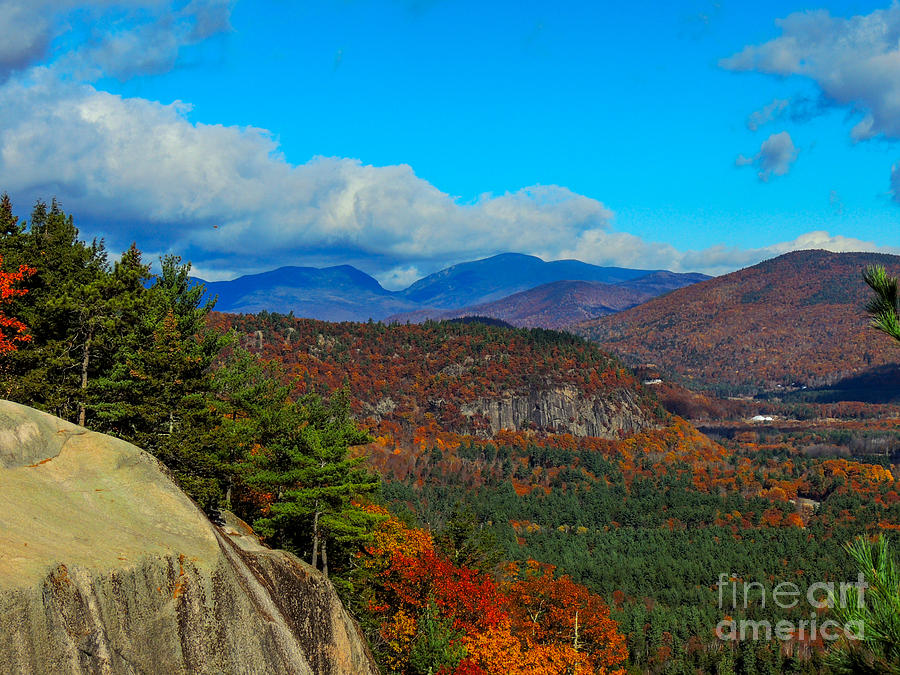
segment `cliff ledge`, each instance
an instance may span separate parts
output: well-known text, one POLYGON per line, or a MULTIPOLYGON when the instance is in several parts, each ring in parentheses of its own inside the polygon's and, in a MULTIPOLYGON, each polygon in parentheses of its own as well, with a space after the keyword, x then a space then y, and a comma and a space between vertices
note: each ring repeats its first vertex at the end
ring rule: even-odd
POLYGON ((121 440, 92 432, 18 404, 0 400, 0 673, 211 673, 372 674, 378 673, 355 622, 346 614, 328 579, 293 555, 263 547, 245 524, 228 513, 224 527, 215 527, 177 487, 154 457, 121 440))

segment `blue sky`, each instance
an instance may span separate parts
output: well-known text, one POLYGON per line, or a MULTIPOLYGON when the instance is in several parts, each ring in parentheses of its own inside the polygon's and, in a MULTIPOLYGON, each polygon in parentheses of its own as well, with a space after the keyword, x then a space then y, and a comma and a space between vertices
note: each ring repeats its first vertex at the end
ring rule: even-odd
POLYGON ((134 241, 149 254, 180 252, 207 278, 218 279, 288 264, 354 264, 396 288, 445 265, 508 250, 615 265, 722 273, 798 247, 900 252, 900 172, 891 171, 900 158, 900 6, 883 3, 711 2, 589 3, 338 0, 334 2, 167 0, 80 3, 69 0, 0 0, 0 30, 17 38, 0 49, 0 182, 24 217, 34 199, 57 196, 88 236, 104 236, 113 250, 134 241))

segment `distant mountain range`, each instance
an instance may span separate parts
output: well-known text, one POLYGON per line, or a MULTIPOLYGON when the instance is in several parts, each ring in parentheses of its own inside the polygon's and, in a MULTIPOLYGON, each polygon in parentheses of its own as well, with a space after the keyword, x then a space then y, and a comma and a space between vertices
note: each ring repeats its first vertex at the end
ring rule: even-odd
POLYGON ((664 270, 616 284, 588 281, 556 281, 510 295, 494 301, 450 310, 422 310, 389 316, 387 321, 416 322, 428 319, 451 319, 469 316, 492 317, 520 327, 538 327, 560 329, 594 318, 601 317, 633 307, 661 294, 709 278, 700 274, 676 274, 664 270))
POLYGON ((283 267, 272 271, 240 277, 229 281, 207 282, 200 279, 195 280, 206 285, 207 297, 218 296, 215 310, 232 313, 254 314, 264 310, 286 314, 292 311, 295 316, 330 321, 365 321, 370 318, 381 319, 391 314, 418 309, 419 305, 404 298, 402 294, 384 289, 376 279, 348 264, 325 268, 301 267, 283 267))
POLYGON ((673 289, 707 279, 705 275, 596 266, 574 260, 546 262, 534 256, 506 253, 481 260, 458 264, 427 276, 401 291, 389 291, 371 276, 349 265, 322 268, 304 267, 285 267, 228 281, 208 282, 195 278, 207 288, 207 297, 218 296, 216 310, 234 313, 255 313, 264 310, 330 321, 396 320, 400 322, 483 314, 524 326, 559 327, 621 310, 673 289))
MULTIPOLYGON (((864 305, 871 293, 860 276, 867 264, 883 264, 894 277, 900 274, 900 256, 870 253, 832 253, 815 249, 789 253, 742 270, 673 291, 664 298, 655 298, 613 316, 591 320, 573 329, 623 357, 633 365, 651 363, 700 387, 734 388, 735 393, 786 392, 823 387, 840 387, 840 381, 863 372, 881 372, 885 366, 900 361, 900 352, 890 339, 870 328, 864 305)), ((894 381, 894 393, 900 398, 900 382, 894 381)), ((846 387, 861 388, 853 378, 846 387)))

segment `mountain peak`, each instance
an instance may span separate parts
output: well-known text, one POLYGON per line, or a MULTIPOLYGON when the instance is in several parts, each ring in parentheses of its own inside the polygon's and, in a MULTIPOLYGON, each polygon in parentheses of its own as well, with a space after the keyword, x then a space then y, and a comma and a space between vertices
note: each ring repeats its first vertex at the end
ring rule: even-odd
MULTIPOLYGON (((648 293, 647 297, 706 278, 702 275, 683 275, 665 272, 596 266, 576 260, 545 261, 536 256, 512 252, 505 252, 486 258, 456 264, 420 279, 402 291, 389 291, 371 276, 350 265, 345 264, 322 268, 286 266, 271 271, 248 275, 229 281, 205 282, 208 297, 218 296, 217 310, 225 312, 254 313, 264 310, 332 321, 364 321, 370 318, 379 320, 394 316, 415 319, 440 312, 490 303, 541 285, 564 281, 609 284, 636 284, 632 290, 648 293)), ((589 312, 579 318, 595 316, 589 312)), ((622 290, 608 292, 621 295, 622 290)))

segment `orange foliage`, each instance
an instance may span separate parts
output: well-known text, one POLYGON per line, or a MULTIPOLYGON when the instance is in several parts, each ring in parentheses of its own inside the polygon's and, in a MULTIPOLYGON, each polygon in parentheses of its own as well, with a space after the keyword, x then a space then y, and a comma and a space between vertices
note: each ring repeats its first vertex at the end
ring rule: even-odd
MULTIPOLYGON (((572 673, 624 673, 619 667, 627 657, 625 642, 604 601, 567 577, 553 578, 553 568, 532 563, 519 578, 510 579, 502 586, 488 574, 454 565, 435 551, 430 535, 390 517, 380 524, 373 544, 360 561, 374 576, 376 592, 369 602, 369 609, 379 620, 385 662, 394 672, 406 673, 411 649, 417 634, 418 620, 429 605, 437 608, 442 619, 449 620, 467 654, 454 671, 455 675, 498 673, 561 675, 572 673)), ((380 507, 367 507, 386 515, 380 507)))
POLYGON ((624 636, 618 633, 616 622, 610 617, 609 609, 603 599, 573 581, 566 575, 555 578, 553 566, 530 561, 519 579, 508 588, 513 624, 519 633, 527 635, 532 640, 545 645, 552 645, 561 650, 570 649, 575 654, 582 652, 580 664, 591 672, 607 672, 603 668, 623 663, 627 656, 624 636))

